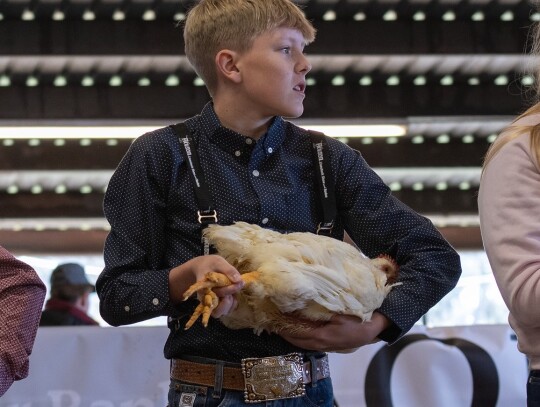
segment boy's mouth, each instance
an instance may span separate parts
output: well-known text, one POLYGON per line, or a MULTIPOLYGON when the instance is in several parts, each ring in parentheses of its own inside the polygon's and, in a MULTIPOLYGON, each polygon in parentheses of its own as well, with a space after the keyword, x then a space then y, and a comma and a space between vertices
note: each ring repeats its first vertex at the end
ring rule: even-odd
POLYGON ((304 93, 305 87, 306 87, 305 83, 302 82, 302 83, 297 84, 293 89, 296 91, 298 91, 304 93))

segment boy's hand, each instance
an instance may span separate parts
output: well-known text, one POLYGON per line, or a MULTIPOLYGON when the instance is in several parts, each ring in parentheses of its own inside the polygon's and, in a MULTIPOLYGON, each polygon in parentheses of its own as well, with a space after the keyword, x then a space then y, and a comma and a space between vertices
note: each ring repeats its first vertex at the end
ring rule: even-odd
POLYGON ((379 341, 377 336, 390 325, 390 321, 382 313, 374 312, 370 322, 364 322, 358 317, 343 315, 335 315, 326 323, 309 331, 292 333, 290 332, 281 332, 280 335, 286 340, 294 345, 305 349, 328 352, 337 351, 349 351, 356 348, 379 341))
POLYGON ((241 290, 244 284, 238 271, 226 261, 223 257, 216 255, 208 255, 194 258, 181 265, 170 270, 169 277, 169 294, 172 301, 176 303, 183 301, 183 293, 193 284, 199 281, 203 281, 208 272, 213 272, 225 274, 233 284, 221 288, 217 288, 213 290, 219 298, 219 305, 213 310, 212 315, 217 318, 228 313, 236 307, 237 303, 234 294, 241 290))

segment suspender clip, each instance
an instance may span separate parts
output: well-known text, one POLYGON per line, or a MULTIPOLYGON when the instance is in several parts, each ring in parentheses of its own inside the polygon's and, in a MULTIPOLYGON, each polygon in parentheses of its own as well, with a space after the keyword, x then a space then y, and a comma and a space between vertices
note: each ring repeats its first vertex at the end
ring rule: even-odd
POLYGON ((331 234, 334 224, 334 222, 332 221, 330 222, 325 223, 323 222, 319 223, 318 227, 317 228, 317 235, 319 235, 320 234, 329 236, 331 234))
POLYGON ((216 223, 218 222, 217 213, 215 210, 213 210, 199 211, 201 210, 197 211, 198 218, 198 222, 201 224, 205 224, 216 223))

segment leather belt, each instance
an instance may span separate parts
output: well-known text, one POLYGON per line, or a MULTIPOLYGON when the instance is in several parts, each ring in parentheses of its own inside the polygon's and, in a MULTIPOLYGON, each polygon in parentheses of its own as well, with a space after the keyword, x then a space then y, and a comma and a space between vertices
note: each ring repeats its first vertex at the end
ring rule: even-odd
MULTIPOLYGON (((216 382, 216 364, 198 363, 181 359, 173 359, 171 363, 171 368, 170 377, 172 379, 188 383, 210 387, 214 387, 216 382)), ((306 384, 324 379, 330 376, 329 364, 327 355, 317 359, 313 359, 315 362, 315 371, 312 367, 310 361, 303 362, 302 369, 303 383, 306 384), (312 371, 315 375, 315 381, 312 377, 312 371)), ((245 391, 246 385, 244 375, 241 367, 235 367, 223 366, 222 388, 230 390, 245 391)))

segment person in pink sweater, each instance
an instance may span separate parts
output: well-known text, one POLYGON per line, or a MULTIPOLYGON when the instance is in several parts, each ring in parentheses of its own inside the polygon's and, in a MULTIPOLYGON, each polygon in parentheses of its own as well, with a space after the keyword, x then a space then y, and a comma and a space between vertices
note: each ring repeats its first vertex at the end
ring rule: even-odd
POLYGON ((5 393, 14 381, 26 378, 29 372, 29 356, 32 350, 46 293, 45 286, 33 268, 25 263, 17 259, 4 248, 0 246, 0 397, 5 393))
MULTIPOLYGON (((540 406, 540 65, 536 72, 537 95, 536 103, 521 115, 502 132, 490 148, 485 158, 478 199, 481 232, 485 250, 499 289, 509 310, 509 323, 517 335, 519 350, 527 356, 530 370, 527 386, 527 407, 540 406)), ((538 22, 533 31, 533 53, 540 56, 540 26, 538 22)))

